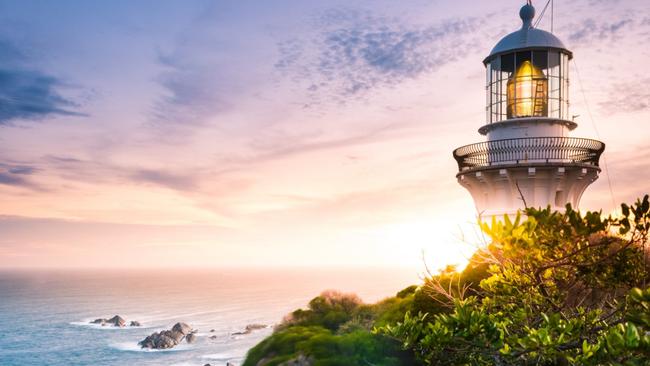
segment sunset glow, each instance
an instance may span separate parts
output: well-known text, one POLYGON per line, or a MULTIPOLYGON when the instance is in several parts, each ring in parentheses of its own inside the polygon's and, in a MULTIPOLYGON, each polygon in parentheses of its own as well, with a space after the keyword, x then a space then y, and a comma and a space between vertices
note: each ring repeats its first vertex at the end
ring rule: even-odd
MULTIPOLYGON (((0 217, 0 267, 159 267, 410 266, 417 268, 462 264, 482 240, 475 223, 477 214, 471 197, 456 181, 457 166, 450 152, 478 137, 477 129, 485 123, 485 68, 481 62, 498 39, 521 25, 513 12, 523 1, 479 2, 473 1, 355 2, 332 0, 323 2, 286 1, 78 2, 0 2, 0 217)), ((609 211, 650 191, 650 92, 645 67, 650 61, 650 49, 638 45, 650 42, 650 6, 642 0, 599 1, 556 2, 554 31, 574 53, 570 66, 570 112, 580 124, 579 135, 607 143, 601 177, 583 194, 581 209, 609 211)), ((538 27, 550 29, 550 17, 544 17, 538 27)), ((523 107, 531 114, 532 102, 523 107)))

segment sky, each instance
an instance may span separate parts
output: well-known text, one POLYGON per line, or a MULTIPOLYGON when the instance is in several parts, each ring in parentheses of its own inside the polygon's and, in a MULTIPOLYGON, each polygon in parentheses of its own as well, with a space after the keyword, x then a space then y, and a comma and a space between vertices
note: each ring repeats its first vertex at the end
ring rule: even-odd
MULTIPOLYGON (((304 1, 30 1, 0 0, 0 268, 61 267, 80 268, 350 266, 359 267, 410 266, 418 268, 464 262, 481 240, 476 227, 476 211, 470 196, 456 181, 457 166, 451 154, 454 148, 485 139, 477 131, 485 122, 485 71, 482 60, 501 37, 520 28, 520 0, 304 1)), ((602 176, 583 194, 581 209, 611 211, 621 202, 630 202, 650 191, 650 73, 650 7, 645 0, 557 0, 554 5, 554 33, 575 53, 571 68, 571 111, 579 125, 572 135, 600 139, 606 143, 602 176)), ((549 10, 538 26, 550 30, 549 10)), ((533 1, 539 14, 546 1, 533 1)))

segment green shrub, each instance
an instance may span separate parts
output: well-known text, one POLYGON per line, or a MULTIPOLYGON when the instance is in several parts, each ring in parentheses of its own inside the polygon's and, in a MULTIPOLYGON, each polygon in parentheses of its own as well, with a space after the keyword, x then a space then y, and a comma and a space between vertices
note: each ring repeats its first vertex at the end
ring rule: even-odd
POLYGON ((314 361, 314 365, 365 366, 369 364, 389 366, 408 365, 413 364, 411 353, 402 351, 398 343, 384 336, 376 335, 364 330, 343 334, 334 334, 325 328, 314 326, 292 326, 275 333, 250 350, 243 366, 254 366, 261 364, 270 366, 277 365, 302 355, 310 357, 314 361))
POLYGON ((398 342, 386 336, 371 333, 371 329, 378 324, 387 324, 403 319, 414 295, 402 292, 403 296, 386 299, 374 305, 362 304, 357 296, 328 291, 310 301, 308 309, 294 311, 273 334, 249 351, 243 366, 278 365, 301 356, 310 358, 314 365, 361 366, 376 365, 386 366, 413 365, 414 361, 411 353, 402 350, 398 342))
POLYGON ((631 206, 623 205, 621 218, 603 218, 600 212, 589 212, 583 215, 568 206, 565 213, 544 210, 526 209, 527 219, 505 217, 503 221, 481 226, 492 242, 472 257, 468 266, 461 273, 450 267, 438 274, 427 278, 421 286, 410 286, 391 297, 372 305, 362 304, 358 297, 329 291, 310 301, 308 309, 294 311, 273 334, 249 351, 243 366, 276 365, 301 357, 309 359, 313 365, 358 366, 438 365, 650 365, 650 287, 643 290, 650 281, 646 246, 650 229, 650 203, 648 196, 631 206))
MULTIPOLYGON (((622 205, 622 218, 603 218, 600 212, 589 212, 583 215, 568 206, 565 213, 531 209, 526 209, 527 219, 522 222, 519 216, 512 222, 507 216, 502 223, 493 221, 491 227, 483 223, 482 228, 492 241, 483 257, 489 258, 488 277, 482 280, 476 292, 465 297, 459 292, 451 291, 437 295, 449 298, 449 312, 411 313, 395 326, 387 325, 378 332, 399 339, 405 348, 414 352, 421 362, 430 365, 566 365, 650 365, 650 289, 642 290, 638 288, 648 283, 648 254, 646 247, 650 230, 650 203, 647 196, 632 206, 622 205)), ((453 274, 442 274, 441 279, 453 278, 453 274)))

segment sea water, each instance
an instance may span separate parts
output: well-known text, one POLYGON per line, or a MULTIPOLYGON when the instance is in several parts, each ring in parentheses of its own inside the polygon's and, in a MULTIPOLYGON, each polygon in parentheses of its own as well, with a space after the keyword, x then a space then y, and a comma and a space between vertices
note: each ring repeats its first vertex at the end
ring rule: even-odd
POLYGON ((402 288, 419 282, 416 269, 271 269, 267 270, 230 269, 225 270, 57 271, 0 271, 0 365, 205 365, 224 365, 228 362, 240 365, 249 349, 272 333, 272 327, 291 311, 306 306, 310 299, 327 289, 357 293, 365 302, 373 302, 392 295, 402 288), (199 331, 197 341, 192 344, 184 343, 170 350, 142 350, 137 343, 152 332, 170 328, 177 322, 186 322, 199 331), (141 327, 119 328, 89 324, 95 318, 108 318, 118 314, 128 321, 136 320, 142 323, 141 327), (264 324, 270 327, 242 335, 232 335, 244 330, 247 324, 264 324))

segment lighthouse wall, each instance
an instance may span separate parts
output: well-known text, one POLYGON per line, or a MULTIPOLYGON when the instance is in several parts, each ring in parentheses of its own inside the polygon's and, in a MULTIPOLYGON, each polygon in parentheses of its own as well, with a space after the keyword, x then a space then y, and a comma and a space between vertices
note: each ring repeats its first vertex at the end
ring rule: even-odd
POLYGON ((491 128, 487 132, 487 140, 492 141, 506 139, 534 137, 569 137, 570 127, 561 121, 549 120, 513 120, 502 123, 491 128))
POLYGON ((484 219, 489 219, 493 216, 501 217, 505 214, 512 215, 526 207, 545 208, 549 206, 555 210, 563 211, 567 202, 574 207, 578 207, 582 194, 590 184, 598 178, 599 168, 592 167, 548 165, 546 166, 525 166, 507 167, 499 169, 488 169, 458 174, 458 182, 469 191, 474 200, 478 214, 484 219))

